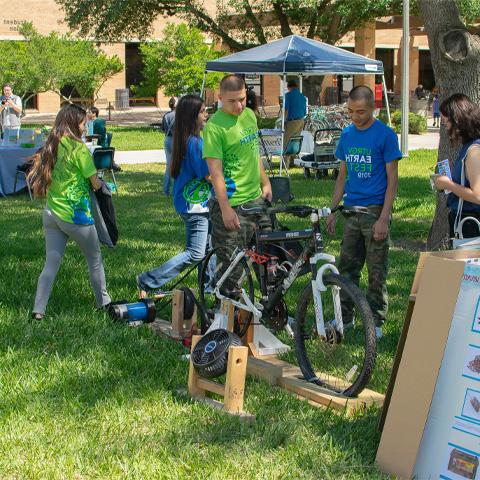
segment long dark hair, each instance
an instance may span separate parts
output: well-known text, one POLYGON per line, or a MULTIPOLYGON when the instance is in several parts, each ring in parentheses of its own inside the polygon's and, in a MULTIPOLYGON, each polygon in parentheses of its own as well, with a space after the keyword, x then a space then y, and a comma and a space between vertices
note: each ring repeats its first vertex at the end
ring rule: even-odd
POLYGON ((188 141, 190 136, 198 134, 197 119, 204 102, 198 95, 189 94, 182 97, 177 104, 175 111, 175 119, 173 135, 172 164, 171 162, 171 176, 176 179, 180 172, 181 164, 186 154, 188 141))
POLYGON ((448 135, 452 143, 463 143, 480 138, 480 107, 471 101, 469 97, 463 94, 458 93, 452 95, 442 102, 440 106, 440 112, 449 120, 450 124, 447 128, 448 135))
POLYGON ((86 119, 86 112, 82 107, 72 104, 68 104, 61 109, 57 114, 53 128, 50 132, 45 145, 39 155, 34 155, 32 159, 33 163, 28 176, 34 196, 45 196, 52 180, 52 172, 57 159, 58 146, 62 137, 66 136, 81 143, 82 133, 80 129, 80 123, 86 119))

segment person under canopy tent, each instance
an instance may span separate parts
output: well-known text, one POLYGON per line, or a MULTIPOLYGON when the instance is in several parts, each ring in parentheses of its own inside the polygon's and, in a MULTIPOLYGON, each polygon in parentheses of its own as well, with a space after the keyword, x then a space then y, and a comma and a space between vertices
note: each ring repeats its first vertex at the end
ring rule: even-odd
MULTIPOLYGON (((205 73, 201 91, 203 95, 205 89, 206 73, 211 72, 228 72, 241 74, 282 75, 283 79, 282 88, 283 105, 285 105, 285 96, 284 85, 287 79, 287 75, 295 75, 300 77, 310 75, 351 75, 358 74, 381 75, 388 117, 390 125, 390 112, 384 75, 383 62, 353 53, 337 47, 297 35, 293 35, 256 47, 236 53, 206 63, 205 73)), ((285 119, 282 113, 282 132, 285 133, 285 119)), ((284 147, 282 138, 282 152, 284 147)))

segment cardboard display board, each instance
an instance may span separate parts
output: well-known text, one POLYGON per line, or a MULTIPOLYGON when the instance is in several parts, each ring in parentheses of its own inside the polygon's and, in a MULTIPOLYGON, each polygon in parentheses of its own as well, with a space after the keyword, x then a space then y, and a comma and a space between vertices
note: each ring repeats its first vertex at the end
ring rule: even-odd
MULTIPOLYGON (((464 273, 466 266, 480 281, 480 265, 467 265, 463 258, 480 257, 480 252, 442 252, 438 254, 421 254, 411 294, 412 308, 408 331, 403 332, 404 345, 399 347, 395 361, 397 367, 392 380, 391 396, 376 460, 382 471, 406 479, 413 478, 438 478, 441 473, 445 479, 480 478, 480 471, 477 467, 474 452, 464 446, 472 444, 467 440, 452 429, 457 419, 451 414, 463 404, 468 387, 458 384, 462 378, 461 372, 452 373, 452 365, 461 364, 460 371, 465 365, 465 358, 472 333, 470 328, 465 328, 464 316, 475 316, 470 310, 476 308, 475 298, 480 298, 480 282, 471 281, 467 287, 464 273), (465 356, 459 354, 464 346, 465 356), (468 290, 468 303, 465 294, 468 290)), ((476 356, 469 360, 475 368, 476 356)), ((478 407, 480 412, 480 392, 478 398, 478 407)), ((480 348, 480 331, 477 344, 480 348)))

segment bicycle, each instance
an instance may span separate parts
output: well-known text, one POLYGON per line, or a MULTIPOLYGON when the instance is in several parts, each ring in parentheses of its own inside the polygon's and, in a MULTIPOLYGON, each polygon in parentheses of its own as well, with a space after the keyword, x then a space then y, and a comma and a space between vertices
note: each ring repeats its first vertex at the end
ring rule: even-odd
MULTIPOLYGON (((236 249, 233 253, 228 267, 217 281, 209 284, 210 292, 217 300, 228 299, 237 309, 250 312, 246 319, 237 318, 237 332, 240 336, 245 333, 253 318, 259 318, 260 322, 276 332, 288 324, 288 310, 284 296, 298 278, 310 271, 311 278, 301 295, 297 306, 294 327, 295 351, 299 366, 306 380, 347 396, 357 396, 370 381, 376 358, 376 344, 375 327, 371 310, 364 294, 352 281, 339 275, 334 256, 324 252, 323 239, 320 229, 320 219, 340 210, 345 214, 370 214, 367 208, 361 207, 346 208, 342 207, 317 209, 307 206, 283 205, 266 209, 269 214, 274 216, 281 212, 300 217, 310 217, 312 228, 292 231, 256 231, 254 244, 245 249, 236 249), (238 265, 243 269, 235 291, 225 291, 224 286, 226 280, 238 265), (344 326, 342 316, 342 302, 353 302, 356 314, 352 323, 344 326), (291 240, 306 242, 303 249, 298 255, 288 251, 284 245, 291 240), (260 287, 261 298, 256 302, 251 270, 253 265, 260 287), (324 373, 317 374, 315 370, 321 367, 324 373), (324 295, 328 290, 332 295, 324 295)), ((208 293, 205 287, 208 283, 206 275, 209 263, 216 250, 214 249, 205 258, 200 275, 200 302, 206 310, 213 307, 208 302, 208 293)), ((252 215, 260 213, 264 207, 249 210, 252 215)))

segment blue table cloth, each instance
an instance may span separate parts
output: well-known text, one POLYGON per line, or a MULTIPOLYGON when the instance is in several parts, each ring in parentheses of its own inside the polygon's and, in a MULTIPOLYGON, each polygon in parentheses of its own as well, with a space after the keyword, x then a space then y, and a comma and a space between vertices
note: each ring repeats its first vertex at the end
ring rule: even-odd
MULTIPOLYGON (((5 196, 13 193, 13 189, 17 166, 23 164, 29 156, 33 155, 38 149, 38 147, 30 148, 23 148, 19 146, 0 146, 0 196, 5 196)), ((20 190, 26 187, 24 175, 19 175, 16 190, 20 190)))

